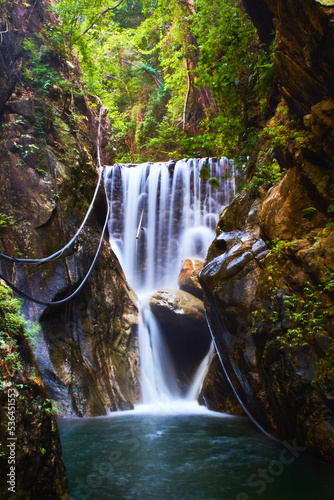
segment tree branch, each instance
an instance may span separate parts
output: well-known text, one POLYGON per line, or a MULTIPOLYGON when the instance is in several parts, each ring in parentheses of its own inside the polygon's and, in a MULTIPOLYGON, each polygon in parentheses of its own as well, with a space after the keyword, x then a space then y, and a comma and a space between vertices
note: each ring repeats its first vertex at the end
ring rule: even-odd
POLYGON ((114 7, 109 7, 95 17, 95 18, 87 28, 73 41, 73 45, 75 43, 91 29, 97 22, 97 21, 107 13, 116 9, 122 4, 124 0, 120 0, 114 7))
POLYGON ((187 91, 185 100, 184 104, 183 117, 183 130, 187 129, 186 128, 186 118, 188 102, 190 93, 191 86, 190 71, 189 73, 188 62, 186 58, 185 60, 185 64, 187 72, 187 91))

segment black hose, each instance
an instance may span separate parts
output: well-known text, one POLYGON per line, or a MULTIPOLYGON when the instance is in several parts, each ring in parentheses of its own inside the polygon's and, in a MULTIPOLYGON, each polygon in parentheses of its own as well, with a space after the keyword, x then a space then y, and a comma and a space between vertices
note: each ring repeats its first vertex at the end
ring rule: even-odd
MULTIPOLYGON (((81 225, 75 236, 71 240, 71 241, 60 250, 52 255, 42 259, 17 259, 0 253, 0 257, 13 262, 38 263, 46 262, 54 260, 64 252, 64 251, 71 246, 81 232, 93 207, 101 181, 103 169, 101 165, 100 150, 100 134, 101 126, 102 106, 101 104, 99 119, 97 143, 97 153, 99 168, 99 178, 91 204, 81 225)), ((14 291, 21 296, 26 299, 41 305, 51 306, 64 304, 73 298, 82 289, 89 277, 94 267, 100 251, 107 226, 110 211, 109 202, 107 205, 107 213, 101 236, 98 247, 91 265, 86 275, 78 287, 70 296, 58 301, 43 301, 32 297, 19 289, 0 274, 0 278, 14 291)))
POLYGON ((92 271, 98 257, 102 244, 108 221, 109 217, 109 203, 108 205, 107 213, 98 248, 92 263, 85 277, 76 290, 69 296, 64 299, 57 301, 51 302, 53 301, 43 301, 32 297, 20 290, 0 274, 0 277, 11 289, 24 298, 38 304, 43 305, 49 306, 60 305, 65 303, 72 299, 74 296, 78 294, 85 284, 89 277, 92 271))
POLYGON ((254 417, 243 402, 239 395, 230 378, 226 369, 218 348, 211 326, 208 316, 206 308, 205 309, 205 315, 207 323, 214 345, 222 367, 226 378, 237 400, 247 415, 250 419, 260 431, 264 433, 266 436, 280 444, 284 444, 281 441, 271 434, 266 431, 262 426, 254 417))
POLYGON ((47 257, 40 259, 19 258, 13 257, 0 253, 0 258, 11 262, 22 263, 27 263, 38 264, 46 262, 54 261, 64 253, 64 251, 71 247, 71 246, 76 240, 82 231, 93 208, 98 192, 101 183, 103 168, 101 165, 100 150, 100 133, 101 127, 102 105, 100 109, 97 141, 97 153, 99 168, 99 177, 97 185, 90 205, 83 221, 76 233, 73 237, 64 247, 53 254, 47 257))

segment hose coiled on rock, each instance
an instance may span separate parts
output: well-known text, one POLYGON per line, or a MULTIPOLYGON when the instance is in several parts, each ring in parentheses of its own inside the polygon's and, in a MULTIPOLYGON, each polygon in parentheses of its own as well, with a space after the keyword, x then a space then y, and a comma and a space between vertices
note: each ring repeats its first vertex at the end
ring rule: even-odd
MULTIPOLYGON (((61 249, 48 257, 40 259, 24 259, 11 257, 4 254, 0 253, 0 258, 13 262, 24 263, 29 263, 36 264, 53 261, 62 255, 66 249, 67 249, 73 244, 80 234, 93 208, 101 182, 103 170, 101 163, 100 150, 100 139, 102 110, 102 104, 100 108, 97 142, 97 154, 99 169, 99 177, 92 201, 81 225, 72 239, 61 249)), ((106 217, 100 239, 98 247, 91 265, 83 280, 74 292, 70 296, 58 301, 45 301, 34 298, 19 289, 0 274, 0 278, 14 291, 26 299, 41 305, 51 306, 64 304, 73 298, 83 287, 87 281, 95 265, 97 259, 100 252, 103 240, 106 231, 110 210, 108 203, 106 217)))

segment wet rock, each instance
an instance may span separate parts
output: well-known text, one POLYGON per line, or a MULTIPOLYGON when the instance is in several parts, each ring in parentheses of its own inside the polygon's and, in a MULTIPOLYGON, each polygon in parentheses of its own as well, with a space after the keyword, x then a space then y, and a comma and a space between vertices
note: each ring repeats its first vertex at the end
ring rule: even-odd
POLYGON ((211 338, 205 318, 203 301, 188 293, 181 290, 167 289, 156 292, 150 299, 150 307, 153 313, 160 325, 173 359, 181 392, 186 393, 189 388, 198 367, 202 360, 208 352, 211 342, 211 338))
POLYGON ((180 289, 189 293, 199 298, 199 299, 203 299, 203 291, 201 286, 198 280, 198 274, 203 267, 204 262, 193 258, 185 259, 178 278, 178 284, 180 289))
MULTIPOLYGON (((323 166, 330 170, 334 160, 334 150, 333 146, 334 140, 334 98, 330 99, 325 99, 311 107, 311 114, 304 116, 304 123, 307 129, 309 129, 315 139, 312 144, 313 152, 320 156, 322 159, 323 166)), ((322 193, 325 191, 321 189, 322 193)))
POLYGON ((149 303, 152 311, 156 318, 162 323, 166 323, 172 325, 177 325, 182 326, 186 324, 190 326, 193 331, 201 332, 205 323, 204 306, 203 301, 186 292, 172 289, 164 289, 156 292, 151 298, 149 303))
POLYGON ((51 397, 57 401, 60 413, 64 415, 103 415, 110 411, 130 409, 140 398, 138 347, 138 310, 133 293, 120 278, 122 272, 114 258, 109 247, 105 245, 90 280, 84 293, 80 293, 71 303, 56 309, 50 307, 45 310, 40 320, 43 331, 47 333, 36 351, 44 379, 51 397), (111 263, 118 274, 109 272, 111 263))
POLYGON ((325 224, 326 220, 325 216, 314 206, 314 201, 309 197, 307 189, 300 173, 297 168, 291 168, 286 174, 279 184, 272 189, 264 201, 262 207, 260 215, 260 222, 263 234, 271 240, 290 240, 293 238, 299 238, 306 232, 325 224), (313 208, 311 221, 306 218, 307 212, 306 210, 309 206, 313 208))
POLYGON ((25 118, 34 123, 35 119, 35 108, 33 99, 31 97, 27 98, 23 97, 21 99, 13 100, 7 103, 7 107, 10 112, 21 116, 25 118))
POLYGON ((334 77, 331 69, 334 64, 334 53, 332 49, 334 44, 334 27, 331 21, 331 14, 325 10, 321 4, 314 0, 285 0, 279 7, 277 2, 273 0, 265 0, 268 7, 275 18, 276 40, 277 51, 275 56, 280 88, 283 95, 287 101, 297 113, 303 115, 309 113, 312 106, 323 99, 323 96, 333 95, 334 85, 334 77))
MULTIPOLYGON (((204 290, 207 313, 216 344, 228 375, 241 400, 255 420, 269 432, 277 435, 282 439, 297 438, 315 455, 333 463, 334 413, 334 381, 330 375, 333 364, 333 332, 332 320, 334 312, 331 292, 327 295, 323 293, 323 285, 317 285, 333 280, 328 273, 334 259, 331 249, 333 234, 332 229, 322 230, 326 219, 320 209, 313 210, 311 219, 303 217, 312 199, 312 188, 301 180, 300 172, 293 168, 277 186, 270 190, 263 202, 251 216, 246 215, 243 224, 227 208, 219 221, 217 238, 211 245, 206 263, 198 277, 204 290), (298 322, 299 314, 307 315, 310 310, 308 327, 304 329, 298 322), (269 248, 278 240, 282 246, 279 254, 270 253, 269 248), (312 327, 316 321, 321 329, 321 333, 312 327), (311 234, 318 235, 312 240, 311 234)), ((223 390, 225 381, 222 370, 217 363, 212 374, 209 370, 200 401, 220 411, 235 411, 223 390)), ((242 213, 246 205, 251 208, 245 197, 238 197, 233 203, 236 214, 242 213)))
MULTIPOLYGON (((217 240, 223 236, 227 242, 226 251, 206 264, 199 275, 200 281, 206 293, 212 293, 220 297, 216 307, 227 317, 228 323, 233 322, 233 326, 237 328, 243 328, 250 323, 251 320, 249 311, 256 292, 256 285, 259 274, 261 270, 261 262, 268 252, 268 249, 265 243, 259 236, 259 230, 258 228, 253 231, 232 231, 229 233, 221 233, 217 238, 217 240), (238 325, 234 324, 237 317, 238 325)), ((216 246, 214 241, 212 246, 216 246)))
MULTIPOLYGON (((22 44, 25 37, 32 38, 38 46, 43 42, 43 35, 35 37, 33 33, 42 33, 46 22, 52 22, 51 13, 45 9, 45 2, 37 2, 33 9, 26 4, 4 1, 1 6, 2 12, 8 21, 9 30, 0 46, 0 116, 3 145, 0 155, 0 197, 2 201, 1 212, 8 217, 9 224, 0 230, 0 248, 6 255, 39 258, 53 254, 72 238, 81 224, 90 205, 98 179, 96 151, 97 117, 89 106, 83 92, 69 104, 66 96, 50 87, 41 93, 18 72, 29 56, 29 51, 22 52, 22 44), (13 90, 13 81, 20 81, 25 86, 19 85, 13 90)), ((44 306, 24 301, 24 314, 34 323, 40 321, 42 326, 36 353, 43 379, 50 396, 57 401, 61 415, 100 415, 112 410, 132 408, 139 399, 138 310, 136 297, 127 284, 119 264, 109 245, 106 237, 95 266, 84 288, 72 301, 57 308, 44 306)), ((86 276, 98 247, 106 214, 106 197, 101 185, 93 210, 78 239, 58 260, 35 266, 28 266, 2 261, 1 272, 20 289, 32 297, 44 301, 62 299, 70 295, 86 276)), ((66 82, 67 73, 60 58, 55 53, 52 61, 46 62, 66 82)), ((109 132, 107 118, 103 115, 101 144, 105 144, 104 135, 109 132)), ((101 150, 105 161, 111 158, 108 152, 101 150)), ((80 82, 76 81, 76 93, 80 94, 80 82)))
POLYGON ((203 382, 201 390, 198 399, 199 404, 206 406, 209 410, 236 415, 243 415, 244 411, 238 402, 234 393, 227 379, 222 370, 218 355, 215 354, 211 362, 207 373, 203 382))

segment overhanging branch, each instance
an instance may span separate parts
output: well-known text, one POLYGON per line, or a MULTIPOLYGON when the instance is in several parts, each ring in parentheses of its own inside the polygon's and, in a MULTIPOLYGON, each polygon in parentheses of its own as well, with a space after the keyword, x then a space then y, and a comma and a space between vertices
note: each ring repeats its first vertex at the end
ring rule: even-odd
POLYGON ((109 7, 95 17, 95 18, 87 28, 73 41, 73 45, 75 43, 91 29, 98 21, 98 20, 110 11, 112 11, 116 9, 122 4, 124 0, 120 0, 114 7, 109 7))

